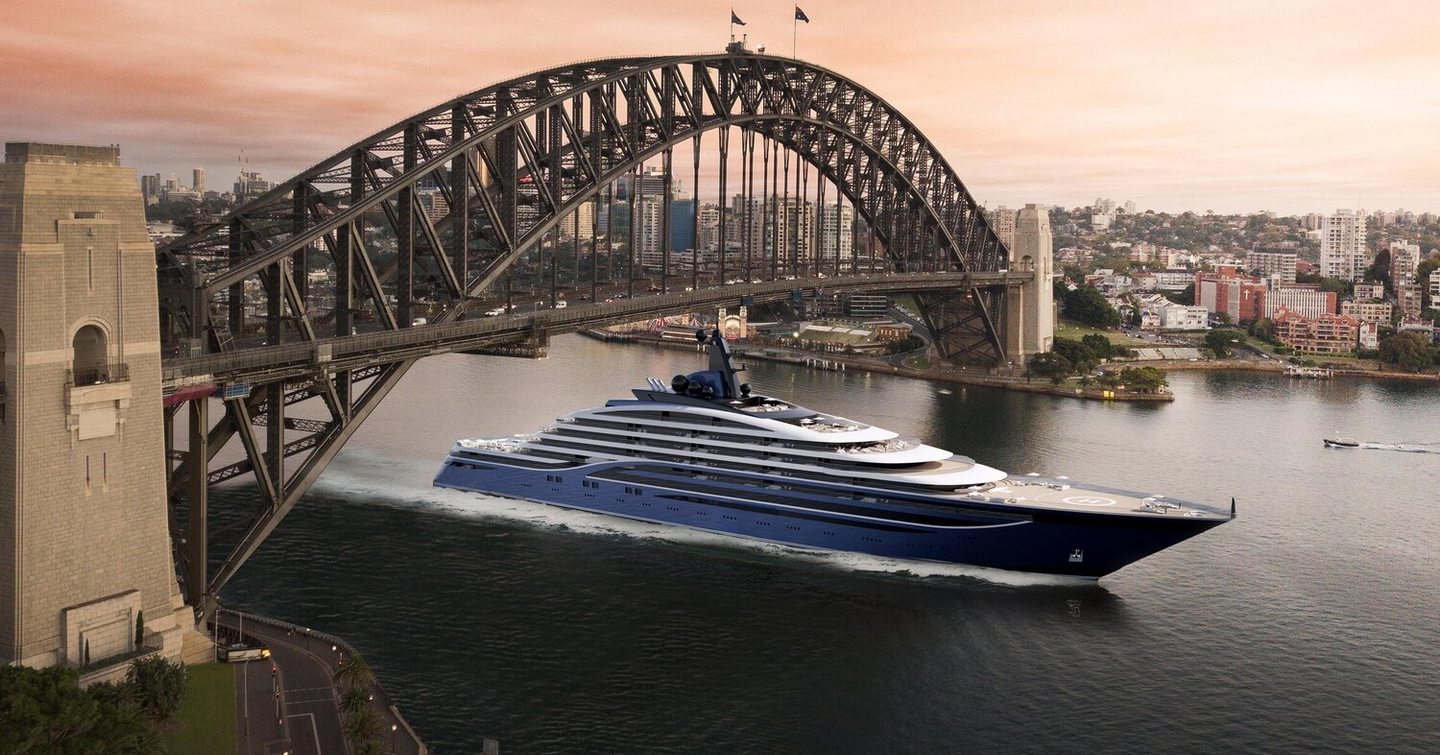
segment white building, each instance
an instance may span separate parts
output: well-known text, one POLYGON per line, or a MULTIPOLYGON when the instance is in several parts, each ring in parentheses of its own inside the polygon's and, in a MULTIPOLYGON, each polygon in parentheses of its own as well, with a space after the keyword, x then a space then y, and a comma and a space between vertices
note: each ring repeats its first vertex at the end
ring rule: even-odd
POLYGON ((1203 330, 1208 328, 1208 312, 1204 307, 1170 304, 1159 309, 1160 321, 1160 328, 1168 330, 1203 330))
POLYGON ((1297 254, 1284 252, 1252 251, 1246 254, 1245 267, 1267 279, 1277 276, 1280 283, 1296 283, 1297 254))
POLYGON ((1440 268, 1431 272, 1428 279, 1430 302, 1430 309, 1440 309, 1440 268))
POLYGON ((1368 264, 1368 255, 1366 251, 1366 220, 1364 214, 1347 209, 1341 209, 1325 218, 1321 231, 1320 272, 1322 276, 1353 281, 1359 280, 1368 264))
POLYGON ((1356 300, 1379 300, 1385 298, 1384 283, 1358 283, 1354 286, 1353 295, 1356 300))
POLYGON ((1380 301, 1351 300, 1347 299, 1341 303, 1341 314, 1352 317, 1363 323, 1368 322, 1388 325, 1392 318, 1394 308, 1391 303, 1380 301))
MULTIPOLYGON (((847 204, 836 205, 828 203, 821 208, 820 226, 819 230, 822 258, 826 260, 842 260, 850 260, 853 255, 853 238, 854 208, 847 204)), ((1011 236, 1013 242, 1013 220, 1012 222, 1011 236)))
POLYGON ((1279 309, 1284 308, 1307 319, 1315 319, 1328 314, 1334 314, 1335 293, 1309 288, 1280 288, 1266 292, 1264 304, 1264 317, 1273 318, 1279 309))
POLYGON ((1361 321, 1358 332, 1358 348, 1361 350, 1374 350, 1378 349, 1379 345, 1378 333, 1379 323, 1371 321, 1361 321))

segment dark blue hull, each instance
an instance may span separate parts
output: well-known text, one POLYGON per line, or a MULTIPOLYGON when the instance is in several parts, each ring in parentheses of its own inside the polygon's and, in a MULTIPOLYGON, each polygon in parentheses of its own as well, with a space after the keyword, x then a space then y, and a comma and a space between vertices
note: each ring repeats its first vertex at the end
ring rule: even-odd
POLYGON ((489 455, 485 458, 448 458, 433 482, 440 487, 525 499, 564 507, 810 548, 857 552, 886 557, 957 563, 1009 570, 1097 578, 1219 525, 1225 520, 1139 514, 1076 513, 1022 509, 997 502, 945 499, 929 496, 663 462, 623 461, 548 469, 508 466, 489 455))

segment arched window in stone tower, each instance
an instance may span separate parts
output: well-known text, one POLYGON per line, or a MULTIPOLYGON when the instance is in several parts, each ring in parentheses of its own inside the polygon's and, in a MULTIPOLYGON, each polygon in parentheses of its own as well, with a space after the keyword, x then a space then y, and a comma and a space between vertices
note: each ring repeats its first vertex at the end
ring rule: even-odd
POLYGON ((72 370, 76 387, 108 382, 106 336, 98 326, 92 324, 81 327, 76 333, 73 340, 72 370))

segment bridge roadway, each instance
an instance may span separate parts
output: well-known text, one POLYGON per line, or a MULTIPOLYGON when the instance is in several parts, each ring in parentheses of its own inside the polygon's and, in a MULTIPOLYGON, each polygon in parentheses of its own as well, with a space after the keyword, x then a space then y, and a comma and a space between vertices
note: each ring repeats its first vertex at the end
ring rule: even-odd
POLYGON ((742 296, 750 296, 757 303, 785 300, 796 290, 903 292, 951 290, 971 285, 1016 287, 1029 280, 1034 273, 1001 271, 973 273, 901 273, 767 281, 680 292, 644 294, 616 301, 571 303, 567 308, 484 317, 470 310, 458 321, 236 350, 202 355, 166 358, 163 363, 163 378, 167 391, 198 382, 262 384, 307 377, 321 370, 338 371, 434 355, 524 342, 536 336, 557 334, 657 317, 703 311, 722 306, 739 304, 742 296))

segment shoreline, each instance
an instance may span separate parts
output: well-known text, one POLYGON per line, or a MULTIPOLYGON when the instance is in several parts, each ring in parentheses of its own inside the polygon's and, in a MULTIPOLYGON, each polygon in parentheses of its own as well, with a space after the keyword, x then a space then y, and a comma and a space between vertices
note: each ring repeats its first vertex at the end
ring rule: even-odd
MULTIPOLYGON (((903 367, 887 362, 864 357, 797 352, 770 347, 756 348, 744 342, 732 343, 734 356, 739 357, 806 366, 833 371, 854 370, 941 382, 953 383, 1096 401, 1123 401, 1147 403, 1168 403, 1176 400, 1173 392, 1144 393, 1103 388, 1053 384, 1003 376, 981 374, 958 367, 920 369, 903 367)), ((580 330, 581 335, 605 342, 642 345, 681 350, 695 350, 694 344, 660 340, 628 334, 613 334, 580 330)))
MULTIPOLYGON (((981 374, 958 367, 916 369, 868 357, 798 352, 772 347, 756 347, 744 342, 735 343, 735 355, 747 358, 801 365, 828 370, 854 370, 941 382, 954 383, 1087 400, 1150 403, 1169 403, 1175 400, 1173 392, 1145 393, 1033 381, 1025 378, 981 374)), ((1261 372, 1281 375, 1288 363, 1276 360, 1266 361, 1228 359, 1194 361, 1160 360, 1140 361, 1118 360, 1110 364, 1137 366, 1149 366, 1168 371, 1208 371, 1261 372)), ((1440 374, 1329 367, 1333 376, 1366 379, 1392 379, 1440 383, 1440 374)), ((607 342, 648 345, 663 348, 690 350, 694 348, 692 344, 661 340, 638 334, 622 334, 585 330, 580 335, 607 342)))

